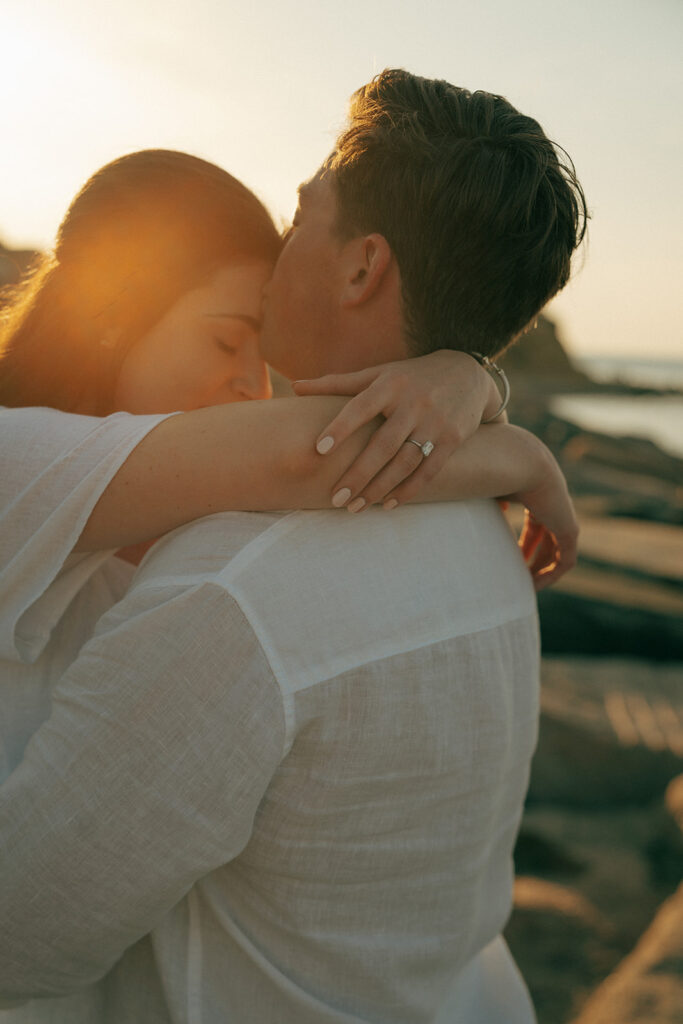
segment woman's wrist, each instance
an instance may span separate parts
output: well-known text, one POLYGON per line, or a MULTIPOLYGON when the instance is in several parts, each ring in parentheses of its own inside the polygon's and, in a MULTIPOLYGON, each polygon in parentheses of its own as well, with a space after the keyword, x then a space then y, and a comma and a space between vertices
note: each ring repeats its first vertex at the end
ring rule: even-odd
POLYGON ((469 353, 486 376, 488 384, 484 407, 481 419, 481 424, 488 424, 494 422, 507 422, 506 410, 511 394, 509 381, 504 371, 494 362, 490 358, 479 353, 469 353))
POLYGON ((512 427, 508 426, 508 433, 514 436, 520 447, 516 465, 521 475, 520 484, 510 496, 514 500, 523 500, 523 496, 540 491, 550 486, 555 486, 559 480, 563 480, 562 474, 554 457, 546 445, 535 435, 526 429, 516 426, 512 427))

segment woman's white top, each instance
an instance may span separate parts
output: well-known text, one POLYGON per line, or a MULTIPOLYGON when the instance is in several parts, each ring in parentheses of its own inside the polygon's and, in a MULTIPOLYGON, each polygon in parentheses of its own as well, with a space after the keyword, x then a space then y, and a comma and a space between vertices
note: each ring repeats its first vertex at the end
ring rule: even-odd
POLYGON ((49 714, 51 684, 73 660, 101 614, 122 596, 133 574, 133 567, 112 555, 111 551, 75 555, 71 552, 98 499, 131 451, 166 416, 133 416, 121 412, 106 418, 69 415, 47 408, 0 408, 0 780, 10 773, 21 758, 27 740, 49 714))

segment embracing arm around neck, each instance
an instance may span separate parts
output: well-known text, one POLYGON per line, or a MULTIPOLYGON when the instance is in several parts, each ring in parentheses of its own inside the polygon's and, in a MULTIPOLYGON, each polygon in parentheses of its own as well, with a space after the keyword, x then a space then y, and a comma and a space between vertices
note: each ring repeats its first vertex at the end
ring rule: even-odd
MULTIPOLYGON (((243 403, 212 407, 170 417, 154 428, 130 454, 101 496, 75 548, 82 551, 121 547, 154 538, 194 519, 220 511, 331 507, 331 493, 341 474, 364 449, 379 420, 365 425, 324 457, 315 450, 314 441, 326 424, 344 406, 345 398, 315 397, 243 403)), ((502 423, 483 426, 455 450, 437 476, 419 492, 418 501, 433 501, 504 496, 524 503, 533 515, 527 534, 533 524, 542 525, 558 542, 533 575, 557 566, 557 546, 564 546, 563 571, 570 567, 575 555, 576 523, 562 474, 547 448, 529 432, 502 423)), ((539 549, 540 537, 534 536, 534 550, 539 549)))

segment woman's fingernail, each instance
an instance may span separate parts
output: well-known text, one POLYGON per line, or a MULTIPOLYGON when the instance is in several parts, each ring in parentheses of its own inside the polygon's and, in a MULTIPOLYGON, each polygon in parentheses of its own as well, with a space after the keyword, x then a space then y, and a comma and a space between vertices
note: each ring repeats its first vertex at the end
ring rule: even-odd
POLYGON ((351 496, 351 490, 347 487, 343 487, 332 496, 332 505, 338 508, 344 506, 351 496))
POLYGON ((358 497, 348 504, 347 509, 350 513, 355 513, 361 510, 366 504, 365 498, 358 497))
POLYGON ((328 453, 332 448, 334 444, 334 438, 328 435, 320 440, 316 445, 316 449, 319 454, 323 455, 328 453))
POLYGON ((388 511, 393 509, 398 506, 398 501, 394 498, 390 498, 383 503, 383 509, 388 511))

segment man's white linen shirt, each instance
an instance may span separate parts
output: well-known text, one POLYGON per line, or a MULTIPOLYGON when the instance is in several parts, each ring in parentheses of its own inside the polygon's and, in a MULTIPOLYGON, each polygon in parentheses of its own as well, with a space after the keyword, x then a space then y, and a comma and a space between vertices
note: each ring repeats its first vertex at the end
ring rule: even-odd
POLYGON ((362 513, 222 514, 181 529, 152 549, 127 596, 103 618, 97 634, 54 690, 52 716, 31 740, 22 763, 0 790, 0 917, 0 999, 60 995, 99 981, 100 1020, 120 1024, 219 1024, 316 1024, 351 1021, 528 1024, 534 1019, 528 997, 500 935, 511 906, 513 852, 536 735, 538 699, 537 621, 531 580, 495 503, 479 502, 362 513))

